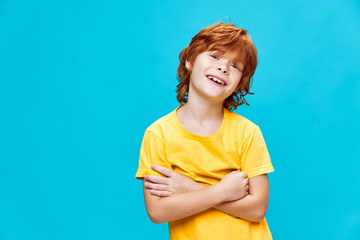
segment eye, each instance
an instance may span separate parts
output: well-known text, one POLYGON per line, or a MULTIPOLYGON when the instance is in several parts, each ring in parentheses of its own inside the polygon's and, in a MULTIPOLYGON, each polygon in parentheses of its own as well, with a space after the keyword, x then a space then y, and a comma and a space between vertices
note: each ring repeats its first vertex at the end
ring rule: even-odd
POLYGON ((239 70, 239 68, 235 65, 231 65, 231 67, 233 67, 235 69, 239 70))
POLYGON ((210 56, 215 59, 218 60, 219 58, 215 55, 211 54, 210 56))

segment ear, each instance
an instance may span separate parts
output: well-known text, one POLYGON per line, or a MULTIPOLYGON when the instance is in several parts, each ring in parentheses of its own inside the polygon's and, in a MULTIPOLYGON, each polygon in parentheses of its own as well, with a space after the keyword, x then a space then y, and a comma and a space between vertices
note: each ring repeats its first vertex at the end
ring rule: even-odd
POLYGON ((185 66, 190 72, 192 69, 191 63, 187 60, 186 59, 185 66))

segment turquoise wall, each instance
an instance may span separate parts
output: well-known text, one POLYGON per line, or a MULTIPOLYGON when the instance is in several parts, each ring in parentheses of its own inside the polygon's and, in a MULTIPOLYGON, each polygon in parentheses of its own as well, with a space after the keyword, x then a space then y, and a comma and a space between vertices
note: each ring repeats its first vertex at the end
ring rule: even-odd
POLYGON ((149 124, 177 107, 175 92, 178 55, 200 29, 219 21, 229 19, 240 27, 248 29, 258 49, 259 61, 252 89, 256 94, 247 98, 251 107, 243 106, 235 111, 258 124, 262 130, 276 171, 270 174, 270 202, 267 219, 275 240, 320 239, 360 239, 360 143, 359 139, 360 91, 360 2, 355 0, 313 1, 229 1, 225 2, 209 0, 189 1, 136 1, 132 2, 91 0, 87 1, 18 1, 0 0, 0 240, 145 239, 168 239, 167 224, 155 225, 147 217, 143 202, 141 182, 134 178, 143 133, 149 124))

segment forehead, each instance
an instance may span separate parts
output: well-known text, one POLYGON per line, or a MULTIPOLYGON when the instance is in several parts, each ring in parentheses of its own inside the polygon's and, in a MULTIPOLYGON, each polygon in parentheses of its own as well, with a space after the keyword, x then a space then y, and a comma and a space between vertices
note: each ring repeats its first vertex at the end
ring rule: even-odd
POLYGON ((234 62, 235 61, 240 61, 240 56, 239 58, 238 53, 234 52, 226 52, 228 53, 224 53, 220 55, 224 58, 226 58, 234 62))

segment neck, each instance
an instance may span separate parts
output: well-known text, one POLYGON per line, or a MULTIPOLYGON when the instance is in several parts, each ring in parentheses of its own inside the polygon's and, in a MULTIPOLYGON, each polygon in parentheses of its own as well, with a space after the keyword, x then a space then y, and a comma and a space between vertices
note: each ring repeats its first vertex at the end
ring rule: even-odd
POLYGON ((191 120, 201 124, 202 123, 212 121, 217 121, 222 120, 224 112, 222 102, 220 103, 216 103, 204 100, 205 99, 199 99, 189 98, 187 103, 182 107, 179 110, 181 109, 182 114, 181 115, 185 118, 189 120, 191 120))

